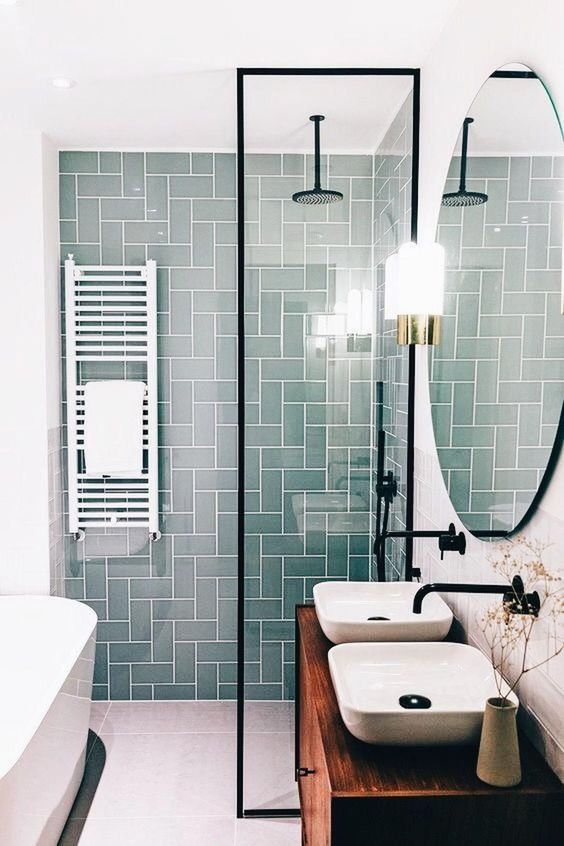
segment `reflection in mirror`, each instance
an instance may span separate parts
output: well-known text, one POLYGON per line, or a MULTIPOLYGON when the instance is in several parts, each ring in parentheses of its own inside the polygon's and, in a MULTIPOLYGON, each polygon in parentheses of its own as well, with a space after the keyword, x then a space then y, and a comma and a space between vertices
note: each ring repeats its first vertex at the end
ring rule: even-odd
POLYGON ((547 91, 535 74, 521 66, 511 66, 491 75, 478 94, 465 121, 450 165, 439 217, 437 240, 445 247, 447 258, 445 305, 441 344, 429 351, 432 416, 440 463, 450 498, 464 524, 475 533, 493 536, 513 531, 529 519, 556 458, 562 437, 564 382, 564 317, 561 311, 562 281, 562 208, 564 197, 564 152, 560 127, 547 91))

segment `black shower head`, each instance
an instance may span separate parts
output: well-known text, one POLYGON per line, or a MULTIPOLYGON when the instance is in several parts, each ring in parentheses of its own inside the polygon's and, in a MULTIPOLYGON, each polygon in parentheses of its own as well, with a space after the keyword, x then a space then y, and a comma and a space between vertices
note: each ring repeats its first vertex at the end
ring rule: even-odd
POLYGON ((325 119, 323 115, 313 115, 309 117, 314 124, 314 157, 315 177, 314 188, 312 189, 297 192, 292 195, 292 200, 298 204, 309 205, 322 205, 331 204, 343 200, 343 193, 333 190, 321 188, 320 179, 320 162, 321 158, 320 149, 320 140, 319 123, 325 119))
POLYGON ((479 205, 488 201, 488 195, 480 192, 471 192, 460 190, 456 192, 443 194, 441 205, 448 207, 467 207, 479 205))
POLYGON ((297 192, 292 195, 292 200, 297 203, 307 205, 320 205, 329 204, 341 201, 344 195, 340 192, 327 189, 315 188, 313 189, 297 192))
POLYGON ((468 139, 468 125, 473 122, 474 118, 468 117, 464 120, 463 127, 463 132, 461 158, 460 173, 460 182, 458 191, 450 193, 443 194, 441 205, 448 207, 468 207, 480 205, 488 201, 488 194, 479 192, 467 191, 466 186, 467 153, 468 139))

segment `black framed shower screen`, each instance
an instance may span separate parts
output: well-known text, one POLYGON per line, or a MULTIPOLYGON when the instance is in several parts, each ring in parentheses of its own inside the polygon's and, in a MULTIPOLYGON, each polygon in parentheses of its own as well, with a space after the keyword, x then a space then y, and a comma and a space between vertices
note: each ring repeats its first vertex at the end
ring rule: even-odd
MULTIPOLYGON (((237 673, 237 776, 236 801, 237 817, 295 817, 300 815, 299 807, 245 808, 245 777, 244 768, 245 756, 246 624, 245 608, 246 592, 246 536, 245 527, 246 505, 246 429, 247 425, 246 362, 246 262, 245 127, 245 78, 260 76, 268 77, 281 76, 303 77, 328 76, 359 77, 410 77, 412 82, 411 197, 410 237, 415 241, 417 237, 420 104, 420 70, 415 68, 238 68, 237 73, 237 241, 238 247, 237 268, 238 394, 238 491, 237 496, 238 534, 237 673)), ((409 530, 413 529, 414 447, 415 348, 410 346, 407 353, 408 378, 407 383, 406 467, 405 488, 405 527, 409 530)), ((411 577, 413 547, 411 539, 407 539, 405 547, 405 578, 411 577)))

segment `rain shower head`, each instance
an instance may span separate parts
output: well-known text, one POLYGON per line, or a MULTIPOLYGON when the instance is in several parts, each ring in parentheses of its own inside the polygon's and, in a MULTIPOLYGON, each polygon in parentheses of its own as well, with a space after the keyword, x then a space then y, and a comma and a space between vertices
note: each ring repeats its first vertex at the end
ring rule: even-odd
POLYGON ((331 204, 343 200, 343 193, 333 190, 321 188, 320 178, 321 160, 319 123, 325 119, 323 115, 313 115, 309 117, 314 124, 314 164, 315 176, 313 189, 297 192, 292 195, 292 200, 298 204, 309 205, 322 205, 331 204))
POLYGON ((473 118, 468 117, 464 119, 463 128, 463 133, 460 172, 460 182, 458 191, 450 193, 443 194, 441 205, 448 207, 468 207, 480 205, 488 201, 488 194, 479 192, 467 191, 466 186, 467 153, 468 141, 468 125, 473 122, 473 118))

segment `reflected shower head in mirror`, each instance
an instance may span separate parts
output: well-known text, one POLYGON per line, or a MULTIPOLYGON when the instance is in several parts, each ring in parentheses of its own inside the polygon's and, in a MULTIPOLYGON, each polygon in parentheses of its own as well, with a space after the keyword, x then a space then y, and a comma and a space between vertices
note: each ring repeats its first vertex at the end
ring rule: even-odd
POLYGON ((464 120, 463 127, 463 131, 460 172, 460 182, 458 191, 451 193, 445 193, 442 198, 442 205, 449 207, 469 207, 483 204, 489 199, 486 193, 467 191, 466 188, 467 150, 468 144, 468 130, 469 124, 473 122, 474 118, 468 117, 464 120))
POLYGON ((321 179, 320 175, 321 167, 320 138, 320 122, 326 118, 322 115, 313 115, 309 118, 314 124, 314 168, 315 172, 313 189, 297 192, 292 195, 292 200, 297 203, 305 205, 322 205, 331 204, 343 200, 343 194, 337 191, 321 188, 321 179))

